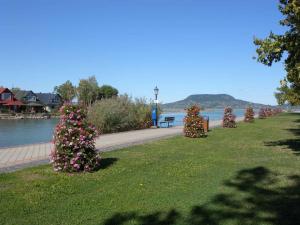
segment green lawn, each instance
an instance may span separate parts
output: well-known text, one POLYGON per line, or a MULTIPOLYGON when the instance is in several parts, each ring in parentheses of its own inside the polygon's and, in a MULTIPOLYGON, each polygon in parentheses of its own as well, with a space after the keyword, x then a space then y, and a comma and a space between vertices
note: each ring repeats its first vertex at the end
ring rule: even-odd
POLYGON ((105 224, 109 225, 130 224, 148 225, 187 224, 241 224, 245 225, 264 224, 300 224, 300 114, 282 114, 282 115, 264 120, 257 120, 252 124, 239 123, 237 129, 229 129, 217 128, 210 132, 208 137, 203 139, 190 139, 183 137, 172 138, 103 154, 103 168, 94 173, 78 174, 65 174, 55 173, 49 165, 32 168, 8 174, 0 174, 0 224, 32 225, 37 224, 86 224, 105 224))

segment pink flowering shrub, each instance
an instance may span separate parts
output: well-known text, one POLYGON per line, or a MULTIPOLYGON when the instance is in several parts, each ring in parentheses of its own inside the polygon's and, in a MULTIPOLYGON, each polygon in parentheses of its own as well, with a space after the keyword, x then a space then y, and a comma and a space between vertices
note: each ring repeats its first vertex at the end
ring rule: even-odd
POLYGON ((252 107, 247 107, 245 113, 244 122, 254 122, 254 115, 255 115, 254 111, 252 107))
POLYGON ((58 124, 55 129, 54 140, 54 148, 51 153, 50 157, 55 171, 77 172, 82 171, 91 171, 98 167, 100 163, 100 158, 99 154, 95 151, 95 139, 98 135, 98 133, 94 126, 90 125, 87 121, 86 116, 86 111, 82 108, 80 106, 67 104, 62 106, 60 110, 61 115, 60 120, 58 124))
POLYGON ((269 107, 265 109, 266 116, 269 117, 273 116, 273 112, 271 108, 270 109, 269 107))
POLYGON ((227 107, 224 109, 223 126, 223 127, 228 128, 234 128, 238 127, 236 126, 236 122, 235 121, 236 117, 233 113, 233 111, 231 107, 227 107))
POLYGON ((277 115, 281 113, 282 113, 282 109, 280 108, 276 108, 272 110, 273 115, 277 115))
POLYGON ((186 109, 187 113, 186 117, 184 119, 184 133, 186 137, 197 138, 201 137, 205 137, 204 124, 204 120, 202 116, 200 114, 200 107, 194 105, 186 109))
POLYGON ((261 108, 259 112, 259 119, 263 119, 267 118, 267 112, 265 108, 261 108))

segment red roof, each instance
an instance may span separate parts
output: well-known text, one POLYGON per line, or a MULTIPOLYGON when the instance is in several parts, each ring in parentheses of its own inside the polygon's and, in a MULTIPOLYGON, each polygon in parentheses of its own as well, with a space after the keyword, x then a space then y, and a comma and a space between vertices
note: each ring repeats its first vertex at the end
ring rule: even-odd
POLYGON ((17 100, 13 99, 15 100, 4 101, 0 101, 3 102, 5 106, 15 106, 13 105, 19 106, 24 105, 21 101, 17 100))
POLYGON ((4 92, 7 88, 4 88, 0 87, 0 94, 4 92))
POLYGON ((0 104, 2 104, 6 106, 15 106, 13 105, 19 106, 24 105, 23 103, 15 98, 13 94, 8 88, 4 88, 0 87, 0 94, 4 93, 6 91, 10 91, 8 92, 12 93, 13 99, 4 100, 0 100, 0 104))

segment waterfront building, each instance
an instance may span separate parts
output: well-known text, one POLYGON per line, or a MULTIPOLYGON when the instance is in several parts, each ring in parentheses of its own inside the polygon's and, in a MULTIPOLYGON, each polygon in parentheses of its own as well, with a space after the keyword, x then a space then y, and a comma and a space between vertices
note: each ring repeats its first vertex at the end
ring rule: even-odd
POLYGON ((43 112, 44 110, 44 104, 42 103, 34 92, 30 90, 29 91, 25 90, 17 90, 15 93, 15 97, 23 103, 25 107, 25 111, 28 112, 32 113, 43 112))
POLYGON ((48 112, 50 112, 56 109, 60 109, 59 108, 63 103, 63 101, 60 95, 59 94, 47 93, 36 93, 36 95, 41 102, 44 106, 44 110, 48 112))
POLYGON ((24 104, 16 98, 14 94, 10 91, 10 89, 4 87, 0 87, 0 112, 4 113, 10 111, 17 112, 21 111, 21 107, 25 105, 24 104))

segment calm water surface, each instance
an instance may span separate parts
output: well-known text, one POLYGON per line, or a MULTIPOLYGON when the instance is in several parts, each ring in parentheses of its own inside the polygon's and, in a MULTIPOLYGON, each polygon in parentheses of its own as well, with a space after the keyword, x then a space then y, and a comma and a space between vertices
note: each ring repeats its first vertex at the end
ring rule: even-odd
MULTIPOLYGON (((222 109, 214 109, 216 110, 206 111, 202 111, 200 115, 209 117, 209 120, 212 121, 220 120, 223 118, 224 110, 222 109)), ((160 116, 160 121, 164 120, 164 119, 167 115, 168 117, 170 116, 175 117, 175 123, 174 125, 178 126, 183 125, 183 120, 186 114, 187 113, 165 113, 160 116)), ((245 110, 243 109, 236 109, 232 112, 238 117, 243 117, 244 115, 245 110)))
POLYGON ((0 120, 0 148, 3 147, 15 146, 20 145, 47 142, 51 141, 53 136, 53 132, 54 128, 58 121, 58 119, 39 120, 33 119, 25 119, 23 120, 0 120))
MULTIPOLYGON (((29 119, 23 120, 0 120, 0 148, 4 147, 8 147, 27 144, 31 144, 51 141, 53 134, 54 128, 58 121, 58 119, 41 120, 29 119)), ((223 116, 223 110, 214 110, 212 111, 204 111, 200 114, 204 116, 209 116, 210 121, 221 120, 223 116)), ((161 115, 160 120, 163 120, 165 116, 175 116, 175 126, 183 125, 183 119, 186 113, 166 113, 161 115)), ((234 110, 234 114, 238 117, 244 116, 244 110, 234 110)))

